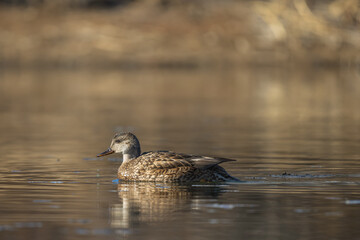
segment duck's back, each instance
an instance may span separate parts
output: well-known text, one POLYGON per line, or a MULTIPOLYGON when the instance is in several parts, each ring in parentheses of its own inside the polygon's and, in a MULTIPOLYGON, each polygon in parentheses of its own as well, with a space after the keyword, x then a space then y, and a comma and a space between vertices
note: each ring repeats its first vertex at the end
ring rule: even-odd
POLYGON ((165 151, 158 151, 156 152, 147 152, 142 154, 138 157, 122 164, 119 168, 118 173, 118 178, 122 180, 135 181, 150 181, 173 182, 197 182, 201 181, 208 182, 212 182, 232 180, 238 180, 232 177, 221 167, 217 164, 228 161, 235 161, 230 159, 208 157, 184 154, 165 151))

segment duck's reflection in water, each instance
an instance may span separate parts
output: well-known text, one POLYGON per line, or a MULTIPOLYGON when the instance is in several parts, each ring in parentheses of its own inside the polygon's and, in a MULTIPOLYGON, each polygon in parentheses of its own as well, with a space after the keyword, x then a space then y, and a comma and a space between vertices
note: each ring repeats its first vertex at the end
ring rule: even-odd
POLYGON ((122 183, 118 184, 118 189, 119 203, 113 204, 111 208, 111 225, 115 228, 127 228, 138 225, 140 223, 149 223, 154 222, 169 221, 177 216, 177 214, 185 211, 189 211, 197 208, 198 202, 199 200, 209 198, 213 199, 218 197, 222 189, 222 185, 185 185, 161 183, 135 182, 133 183, 122 183))

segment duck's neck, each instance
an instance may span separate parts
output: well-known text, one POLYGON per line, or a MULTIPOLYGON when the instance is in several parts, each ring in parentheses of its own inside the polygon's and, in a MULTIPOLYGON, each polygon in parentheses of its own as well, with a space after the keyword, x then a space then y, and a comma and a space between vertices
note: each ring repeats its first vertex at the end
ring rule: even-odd
POLYGON ((123 163, 129 162, 129 161, 138 157, 139 155, 140 157, 141 152, 140 145, 138 144, 130 148, 126 151, 123 152, 123 163))

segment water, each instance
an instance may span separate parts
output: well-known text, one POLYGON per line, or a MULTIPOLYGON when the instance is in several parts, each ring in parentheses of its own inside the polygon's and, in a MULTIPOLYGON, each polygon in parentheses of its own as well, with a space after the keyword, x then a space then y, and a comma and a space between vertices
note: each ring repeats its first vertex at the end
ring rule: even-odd
POLYGON ((0 239, 228 239, 359 239, 360 201, 360 107, 360 76, 358 70, 296 69, 250 69, 233 70, 111 71, 60 70, 24 71, 13 70, 0 72, 0 215, 0 239), (240 183, 178 185, 158 183, 116 183, 116 171, 121 162, 120 154, 98 159, 94 156, 107 148, 114 131, 134 131, 142 142, 142 150, 166 150, 232 158, 238 161, 221 164, 234 176, 241 179, 240 183))

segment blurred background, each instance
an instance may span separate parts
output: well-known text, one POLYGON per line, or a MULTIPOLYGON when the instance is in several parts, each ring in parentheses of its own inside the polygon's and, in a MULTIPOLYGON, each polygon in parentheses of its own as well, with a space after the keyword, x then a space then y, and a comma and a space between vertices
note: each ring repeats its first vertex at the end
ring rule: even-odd
MULTIPOLYGON (((360 73, 359 69, 360 31, 360 1, 353 0, 318 1, 314 0, 234 1, 197 0, 193 1, 139 0, 0 0, 0 96, 2 137, 20 139, 41 137, 45 144, 67 149, 69 143, 88 149, 90 145, 107 142, 115 131, 135 131, 142 136, 146 148, 172 148, 204 154, 223 154, 233 157, 243 154, 251 156, 262 148, 270 148, 270 152, 277 152, 279 145, 269 147, 275 138, 302 139, 305 145, 316 139, 323 139, 328 146, 335 139, 342 139, 359 133, 360 73), (233 144, 237 147, 233 152, 214 150, 223 142, 223 146, 233 144), (248 140, 253 138, 266 141, 253 147, 248 140), (235 140, 247 141, 244 146, 235 140), (55 136, 46 140, 45 136, 55 136)), ((287 144, 286 151, 308 152, 308 148, 300 149, 294 144, 287 144)), ((338 147, 347 153, 349 145, 338 147)), ((324 154, 333 149, 324 148, 324 154)))
POLYGON ((325 1, 309 0, 239 1, 227 0, 223 1, 205 0, 186 1, 176 0, 8 0, 0 0, 0 8, 0 47, 1 67, 61 67, 130 68, 187 68, 210 67, 235 67, 246 64, 258 66, 291 63, 298 66, 354 66, 359 63, 359 0, 333 0, 325 1))
POLYGON ((1 203, 0 237, 7 239, 42 239, 55 235, 60 239, 70 239, 80 236, 109 239, 121 237, 140 239, 150 235, 157 238, 192 239, 310 239, 354 239, 358 236, 360 157, 360 0, 281 0, 255 1, 222 0, 0 0, 0 152, 0 195, 1 203), (238 161, 222 164, 232 175, 245 181, 239 185, 181 188, 158 185, 112 185, 122 156, 96 159, 96 155, 107 148, 114 133, 119 131, 132 131, 139 137, 143 151, 164 150, 233 158, 238 161), (204 224, 211 224, 211 229, 201 229, 204 224))

